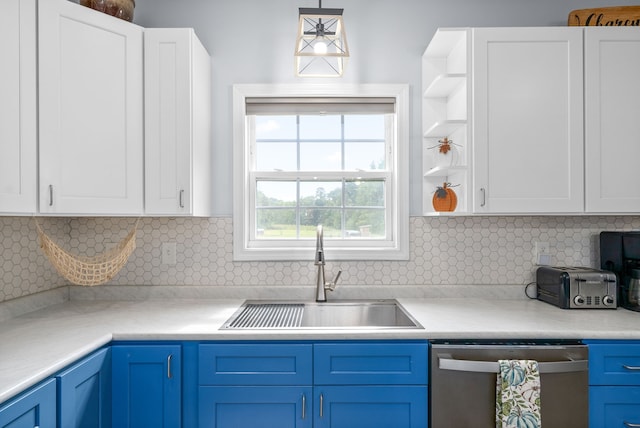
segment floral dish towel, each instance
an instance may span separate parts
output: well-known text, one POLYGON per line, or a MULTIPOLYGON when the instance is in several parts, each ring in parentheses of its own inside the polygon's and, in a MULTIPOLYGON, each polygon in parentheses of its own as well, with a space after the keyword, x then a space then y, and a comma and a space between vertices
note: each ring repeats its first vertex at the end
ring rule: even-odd
POLYGON ((537 360, 499 360, 499 372, 497 376, 496 393, 496 428, 541 428, 540 401, 540 379, 537 360))

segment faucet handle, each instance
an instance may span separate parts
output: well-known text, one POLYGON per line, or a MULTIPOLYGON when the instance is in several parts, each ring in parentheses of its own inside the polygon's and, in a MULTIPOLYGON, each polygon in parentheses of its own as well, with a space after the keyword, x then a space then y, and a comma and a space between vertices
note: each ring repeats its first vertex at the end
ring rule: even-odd
POLYGON ((342 273, 342 270, 339 270, 332 282, 334 285, 334 287, 337 283, 342 273))
POLYGON ((332 291, 334 291, 337 285, 337 283, 341 275, 342 271, 343 270, 339 270, 334 279, 329 282, 328 281, 325 285, 325 289, 332 291))

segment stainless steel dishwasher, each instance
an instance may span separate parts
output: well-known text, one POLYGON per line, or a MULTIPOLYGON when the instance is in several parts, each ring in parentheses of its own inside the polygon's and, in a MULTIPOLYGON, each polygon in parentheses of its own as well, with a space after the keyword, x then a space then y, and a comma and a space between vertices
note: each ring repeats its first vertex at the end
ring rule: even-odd
POLYGON ((541 341, 524 342, 464 341, 452 342, 432 342, 430 357, 431 377, 430 382, 431 398, 430 402, 431 428, 471 427, 476 428, 495 428, 496 379, 499 368, 498 359, 528 359, 538 361, 540 376, 540 401, 542 427, 583 428, 588 426, 588 347, 576 341, 545 342, 541 341))

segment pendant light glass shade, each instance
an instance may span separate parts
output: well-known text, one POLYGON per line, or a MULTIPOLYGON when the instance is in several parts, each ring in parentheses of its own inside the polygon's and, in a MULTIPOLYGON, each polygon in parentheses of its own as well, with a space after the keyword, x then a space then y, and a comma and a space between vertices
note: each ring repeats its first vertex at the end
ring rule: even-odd
POLYGON ((295 72, 297 76, 306 77, 338 77, 343 75, 345 65, 349 55, 349 51, 342 16, 343 9, 311 8, 300 8, 295 54, 295 72))

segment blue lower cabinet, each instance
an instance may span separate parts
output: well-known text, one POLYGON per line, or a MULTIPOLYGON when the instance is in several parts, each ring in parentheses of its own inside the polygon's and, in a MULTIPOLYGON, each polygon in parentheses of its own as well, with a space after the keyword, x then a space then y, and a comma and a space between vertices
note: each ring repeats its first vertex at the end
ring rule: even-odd
POLYGON ((111 352, 110 347, 99 351, 81 361, 58 375, 58 389, 59 405, 58 409, 59 427, 70 428, 111 428, 111 352))
POLYGON ((640 342, 636 340, 584 340, 589 347, 589 428, 623 428, 640 427, 640 342))
POLYGON ((288 386, 201 386, 199 392, 199 428, 240 428, 244 427, 259 428, 311 428, 313 419, 312 404, 312 387, 288 386))
POLYGON ((599 386, 590 388, 590 414, 589 419, 591 428, 621 428, 640 427, 640 387, 620 386, 599 386))
POLYGON ((112 353, 113 385, 112 383, 113 427, 142 428, 176 428, 181 426, 181 413, 182 401, 181 386, 182 378, 181 345, 113 345, 112 353))
POLYGON ((51 379, 40 384, 31 390, 0 406, 0 427, 5 428, 56 428, 57 424, 56 419, 56 379, 51 379))
POLYGON ((326 386, 314 388, 314 428, 427 428, 427 386, 398 386, 326 386))
POLYGON ((213 343, 200 345, 198 402, 199 428, 426 428, 428 421, 427 383, 428 379, 428 343, 421 341, 365 341, 305 342, 275 343, 267 341, 246 343, 213 343))

